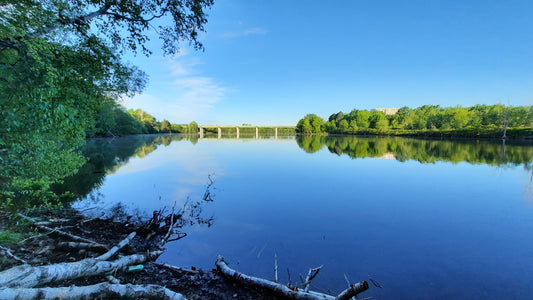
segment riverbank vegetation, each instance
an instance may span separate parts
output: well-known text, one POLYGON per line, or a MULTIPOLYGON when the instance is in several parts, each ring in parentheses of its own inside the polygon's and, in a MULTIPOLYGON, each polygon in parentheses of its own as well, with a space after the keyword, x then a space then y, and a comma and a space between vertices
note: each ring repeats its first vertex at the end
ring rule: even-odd
POLYGON ((414 109, 403 107, 393 114, 387 114, 383 111, 373 110, 359 110, 355 109, 348 113, 339 112, 330 115, 327 121, 313 114, 307 115, 298 122, 297 131, 302 134, 343 134, 366 135, 389 135, 435 137, 468 137, 491 138, 533 138, 533 106, 478 105, 469 107, 441 107, 437 105, 425 105, 414 109))
POLYGON ((186 134, 199 132, 197 123, 193 121, 188 124, 175 124, 165 120, 160 121, 154 116, 140 109, 126 109, 114 101, 110 100, 103 103, 95 114, 94 126, 85 129, 86 137, 90 138, 95 137, 106 137, 130 135, 143 134, 174 133, 184 133, 186 134))
MULTIPOLYGON (((129 52, 150 55, 151 51, 146 45, 150 28, 157 28, 156 32, 163 43, 163 54, 176 54, 180 42, 189 42, 195 49, 203 49, 198 37, 207 21, 206 11, 213 4, 212 0, 162 2, 153 0, 141 1, 5 1, 1 2, 0 35, 0 189, 1 207, 6 208, 32 203, 39 199, 42 206, 57 203, 57 196, 50 190, 50 186, 77 172, 86 160, 79 152, 87 136, 111 135, 150 132, 172 131, 172 125, 167 121, 159 122, 140 113, 140 118, 135 119, 135 112, 128 113, 116 103, 121 99, 140 93, 147 84, 146 75, 135 66, 130 65, 122 60, 123 54, 129 52), (160 19, 166 21, 153 24, 160 19)), ((183 130, 175 126, 174 131, 183 130)))

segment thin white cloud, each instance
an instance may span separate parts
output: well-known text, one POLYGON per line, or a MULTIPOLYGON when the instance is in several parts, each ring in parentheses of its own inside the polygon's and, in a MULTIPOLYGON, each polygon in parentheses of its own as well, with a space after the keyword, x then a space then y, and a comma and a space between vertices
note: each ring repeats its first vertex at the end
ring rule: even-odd
POLYGON ((219 101, 224 95, 225 89, 217 85, 212 78, 208 77, 187 77, 185 78, 181 78, 175 81, 173 85, 175 89, 181 92, 183 99, 195 99, 196 104, 202 104, 207 107, 212 107, 212 105, 219 101))
POLYGON ((268 30, 264 28, 260 27, 255 27, 251 28, 248 28, 240 31, 228 32, 221 35, 224 38, 229 38, 227 39, 253 35, 263 35, 268 33, 268 30))
POLYGON ((189 51, 187 50, 180 49, 179 53, 172 57, 168 58, 164 58, 165 67, 169 70, 172 76, 179 76, 190 75, 194 71, 194 67, 198 65, 204 64, 197 58, 193 57, 189 58, 184 57, 189 54, 189 51))
POLYGON ((207 76, 202 76, 195 66, 204 64, 198 58, 192 57, 186 57, 187 52, 183 52, 171 58, 163 58, 159 62, 167 73, 164 77, 164 81, 158 83, 158 90, 152 91, 134 97, 125 101, 126 108, 141 108, 154 116, 159 120, 167 119, 173 123, 187 123, 193 120, 199 121, 200 119, 204 119, 210 110, 214 109, 216 103, 222 100, 225 95, 226 89, 216 82, 214 78, 207 76))
POLYGON ((138 95, 126 101, 127 108, 139 108, 149 113, 154 116, 159 120, 166 119, 173 123, 186 124, 194 120, 198 122, 204 118, 215 107, 215 103, 221 99, 216 97, 216 95, 210 92, 206 88, 203 92, 201 87, 195 87, 188 92, 180 94, 165 96, 156 96, 148 94, 144 94, 138 95))

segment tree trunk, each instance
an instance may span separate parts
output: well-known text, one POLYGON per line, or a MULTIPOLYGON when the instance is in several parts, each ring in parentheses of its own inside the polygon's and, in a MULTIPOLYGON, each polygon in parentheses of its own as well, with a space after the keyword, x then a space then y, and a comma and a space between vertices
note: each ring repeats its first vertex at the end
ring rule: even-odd
POLYGON ((177 300, 186 300, 185 296, 158 285, 143 285, 121 284, 100 283, 95 285, 85 286, 76 286, 52 288, 48 287, 44 288, 0 288, 0 299, 37 299, 41 300, 54 299, 76 299, 127 298, 131 299, 146 298, 168 299, 177 300))
MULTIPOLYGON (((49 283, 63 280, 104 274, 112 271, 124 269, 130 265, 145 262, 153 256, 152 254, 136 254, 121 258, 111 262, 107 261, 101 261, 94 258, 88 258, 77 262, 67 263, 61 263, 34 267, 27 264, 11 268, 0 273, 0 287, 26 287, 28 288, 49 283)), ((161 253, 156 251, 155 256, 161 253)))

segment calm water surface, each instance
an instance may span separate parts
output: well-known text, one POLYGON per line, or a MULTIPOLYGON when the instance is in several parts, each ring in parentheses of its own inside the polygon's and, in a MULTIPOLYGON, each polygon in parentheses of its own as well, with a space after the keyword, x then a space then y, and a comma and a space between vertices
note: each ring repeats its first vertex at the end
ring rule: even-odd
POLYGON ((531 144, 509 144, 502 146, 501 142, 431 141, 395 138, 327 138, 203 139, 191 141, 182 137, 147 136, 105 140, 94 140, 89 143, 87 153, 95 163, 84 172, 98 174, 95 169, 104 168, 107 174, 90 182, 96 189, 77 187, 89 195, 77 203, 77 207, 97 206, 107 209, 120 203, 129 211, 150 215, 152 211, 176 203, 180 207, 188 200, 201 200, 210 174, 215 180, 213 202, 202 203, 203 215, 214 216, 214 226, 196 225, 184 229, 189 236, 170 244, 160 261, 186 267, 191 266, 212 269, 218 253, 224 255, 231 266, 245 273, 270 279, 274 278, 274 255, 277 254, 281 281, 286 282, 289 270, 293 283, 311 267, 324 266, 314 283, 316 288, 337 293, 347 287, 345 276, 353 282, 372 278, 381 284, 382 288, 372 287, 361 296, 377 299, 525 299, 533 297, 533 215, 532 174, 533 148, 531 144))

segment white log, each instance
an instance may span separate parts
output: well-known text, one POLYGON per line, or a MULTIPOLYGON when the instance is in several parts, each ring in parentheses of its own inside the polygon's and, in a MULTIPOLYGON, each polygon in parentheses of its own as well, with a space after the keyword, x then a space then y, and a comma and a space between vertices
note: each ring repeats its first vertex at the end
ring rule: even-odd
POLYGON ((112 298, 127 298, 131 299, 146 298, 168 299, 177 300, 187 300, 183 295, 158 285, 143 285, 121 284, 100 283, 95 285, 85 286, 76 286, 52 288, 48 287, 44 288, 0 288, 0 299, 41 299, 45 300, 52 299, 89 299, 112 298))
POLYGON ((341 292, 335 299, 338 300, 347 300, 368 289, 369 287, 367 282, 366 281, 362 281, 355 284, 349 285, 351 286, 347 289, 341 292))
POLYGON ((312 291, 306 292, 291 289, 287 286, 264 279, 246 275, 230 268, 224 260, 223 256, 219 256, 216 262, 217 268, 224 276, 239 282, 244 285, 262 288, 291 299, 302 300, 347 300, 368 289, 368 285, 366 281, 363 281, 354 285, 342 292, 337 297, 312 291))
POLYGON ((107 252, 104 254, 96 258, 97 260, 101 260, 101 261, 109 259, 112 256, 122 248, 126 245, 135 237, 136 233, 137 232, 132 232, 123 240, 122 241, 107 252))
POLYGON ((108 249, 106 246, 98 243, 94 243, 76 242, 58 242, 55 248, 73 249, 94 250, 98 250, 107 251, 108 249))
POLYGON ((105 274, 117 270, 121 270, 133 264, 138 264, 148 260, 150 255, 140 254, 134 255, 126 256, 111 262, 107 261, 100 261, 94 258, 88 258, 77 262, 67 263, 61 263, 35 267, 25 264, 0 272, 0 287, 32 287, 62 280, 105 274))

